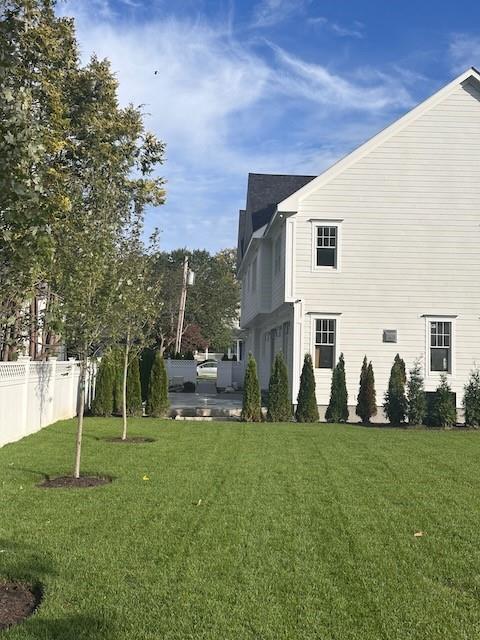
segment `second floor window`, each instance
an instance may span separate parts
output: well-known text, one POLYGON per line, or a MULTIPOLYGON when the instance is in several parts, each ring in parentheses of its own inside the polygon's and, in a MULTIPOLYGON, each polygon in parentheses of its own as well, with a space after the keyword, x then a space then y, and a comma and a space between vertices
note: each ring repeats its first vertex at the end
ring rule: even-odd
POLYGON ((315 350, 315 368, 333 369, 335 360, 336 330, 336 320, 332 319, 315 319, 315 342, 314 346, 315 350))
POLYGON ((450 373, 452 360, 451 352, 452 348, 452 323, 448 321, 432 321, 430 324, 430 371, 450 373))
POLYGON ((316 250, 315 263, 317 267, 328 267, 337 268, 338 235, 338 230, 337 226, 322 226, 316 226, 316 250))

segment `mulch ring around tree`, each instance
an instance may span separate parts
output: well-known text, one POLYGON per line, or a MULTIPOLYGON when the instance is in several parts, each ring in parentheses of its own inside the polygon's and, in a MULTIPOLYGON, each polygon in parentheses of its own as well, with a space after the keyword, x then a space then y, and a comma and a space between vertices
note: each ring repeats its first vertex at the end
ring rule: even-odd
POLYGON ((40 587, 32 585, 28 583, 7 581, 0 580, 0 630, 5 629, 21 622, 33 614, 39 605, 41 601, 42 596, 40 587))
POLYGON ((106 442, 125 444, 135 444, 150 443, 155 442, 154 438, 136 436, 134 437, 127 437, 125 440, 120 437, 113 437, 105 438, 106 442))
POLYGON ((60 488, 69 489, 94 487, 112 483, 112 478, 107 476, 102 476, 86 475, 75 478, 72 476, 64 476, 52 478, 47 478, 36 486, 41 488, 60 488))

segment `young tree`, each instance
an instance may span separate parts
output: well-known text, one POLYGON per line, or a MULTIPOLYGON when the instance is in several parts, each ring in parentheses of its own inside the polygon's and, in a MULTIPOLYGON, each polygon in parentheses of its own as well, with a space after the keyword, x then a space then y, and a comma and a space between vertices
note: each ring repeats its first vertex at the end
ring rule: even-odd
POLYGON ((72 214, 65 222, 63 235, 56 246, 48 281, 60 297, 59 313, 64 319, 64 335, 70 352, 76 354, 81 362, 79 389, 80 395, 74 473, 74 477, 79 478, 80 468, 87 360, 114 340, 114 328, 119 326, 119 294, 124 290, 119 252, 125 228, 146 203, 160 204, 163 196, 160 179, 152 180, 149 176, 153 166, 162 160, 163 144, 144 131, 141 112, 133 107, 119 108, 117 100, 117 82, 107 62, 94 59, 72 77, 70 86, 72 105, 69 124, 72 139, 70 143, 69 192, 72 214))
POLYGON ((141 390, 140 375, 139 362, 137 357, 133 357, 128 364, 125 391, 125 414, 132 416, 142 416, 142 403, 141 390))
POLYGON ((463 404, 465 415, 465 422, 466 426, 476 428, 480 427, 480 372, 477 368, 470 373, 470 377, 467 383, 464 387, 464 393, 463 404))
POLYGON ((289 421, 292 416, 292 405, 290 400, 290 396, 288 382, 288 374, 287 369, 282 352, 278 352, 275 358, 269 383, 267 413, 267 420, 270 422, 282 422, 289 421))
POLYGON ((407 385, 407 395, 408 417, 408 421, 410 425, 422 425, 427 414, 427 405, 424 387, 424 380, 422 374, 422 369, 420 361, 416 360, 409 372, 409 377, 407 385))
POLYGON ((243 401, 241 416, 241 420, 248 422, 262 422, 261 399, 261 395, 257 372, 256 362, 252 354, 250 352, 248 359, 244 380, 243 401))
POLYGON ((168 397, 168 377, 164 360, 159 351, 157 350, 151 370, 148 392, 146 407, 146 414, 155 417, 162 417, 166 415, 170 405, 168 397))
POLYGON ((447 378, 446 374, 441 374, 440 379, 440 383, 436 390, 431 415, 428 422, 433 426, 445 428, 450 428, 456 424, 456 409, 451 390, 447 378))
POLYGON ((103 416, 101 417, 111 416, 113 409, 114 371, 111 355, 111 353, 105 353, 101 360, 96 377, 95 392, 95 397, 92 404, 92 414, 96 416, 103 416))
POLYGON ((394 358, 394 363, 392 367, 388 387, 384 399, 384 410, 390 423, 394 425, 399 425, 405 421, 408 408, 405 392, 406 378, 406 373, 405 364, 398 354, 394 358))
POLYGON ((371 418, 377 413, 375 385, 373 367, 371 362, 367 364, 367 359, 365 355, 363 362, 361 371, 359 391, 357 401, 356 413, 364 424, 369 424, 371 418))
POLYGON ((297 406, 295 416, 297 421, 303 423, 313 423, 319 421, 319 416, 315 390, 315 380, 312 360, 311 355, 307 353, 304 358, 304 362, 301 374, 299 391, 297 401, 297 406))
POLYGON ((348 394, 346 386, 345 369, 345 363, 343 353, 342 353, 337 364, 334 369, 332 375, 330 401, 325 415, 327 422, 338 423, 347 421, 349 416, 348 403, 348 394))
MULTIPOLYGON (((143 210, 140 215, 136 214, 130 221, 120 245, 118 261, 118 268, 121 275, 116 314, 115 334, 123 349, 122 408, 123 423, 122 440, 127 440, 128 415, 136 415, 139 410, 135 400, 133 408, 131 402, 133 390, 129 390, 127 376, 133 375, 129 373, 132 363, 137 362, 134 368, 138 370, 138 357, 153 340, 152 332, 159 304, 159 295, 160 289, 153 276, 152 247, 155 247, 156 237, 152 238, 150 247, 145 247, 141 238, 143 223, 143 210)), ((133 381, 129 378, 131 386, 133 381)))

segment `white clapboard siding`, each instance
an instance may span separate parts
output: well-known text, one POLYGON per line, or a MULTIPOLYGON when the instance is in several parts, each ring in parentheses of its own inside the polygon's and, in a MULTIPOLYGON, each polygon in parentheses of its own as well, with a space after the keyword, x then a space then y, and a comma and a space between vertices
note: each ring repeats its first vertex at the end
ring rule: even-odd
MULTIPOLYGON (((373 361, 379 405, 382 401, 393 358, 398 351, 410 367, 416 357, 426 356, 426 321, 424 315, 455 316, 455 371, 449 378, 460 405, 464 385, 472 367, 480 361, 480 92, 472 85, 460 86, 443 100, 326 183, 307 194, 300 200, 295 220, 294 282, 295 296, 303 300, 303 351, 312 350, 312 314, 339 314, 339 351, 345 354, 350 404, 356 403, 360 367, 364 354, 373 361), (312 266, 312 220, 341 220, 341 271, 313 271, 312 266), (398 344, 383 344, 382 329, 397 329, 398 344)), ((331 371, 316 371, 318 403, 328 404, 331 371)), ((438 382, 438 375, 432 375, 426 380, 427 390, 433 390, 438 382)))

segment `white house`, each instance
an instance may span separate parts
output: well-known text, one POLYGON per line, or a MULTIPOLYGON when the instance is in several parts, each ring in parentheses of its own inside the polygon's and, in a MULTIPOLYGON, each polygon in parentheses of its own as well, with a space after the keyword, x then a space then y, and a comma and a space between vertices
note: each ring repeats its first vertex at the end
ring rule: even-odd
POLYGON ((398 352, 410 368, 416 358, 422 358, 427 392, 437 388, 441 372, 445 372, 456 397, 457 408, 461 408, 464 385, 473 367, 480 362, 480 73, 472 68, 317 177, 249 174, 246 209, 239 214, 239 276, 242 282, 241 325, 246 337, 245 352, 251 351, 257 359, 261 386, 266 389, 275 352, 282 350, 287 360, 295 404, 304 353, 311 353, 314 362, 318 405, 323 408, 328 404, 332 369, 342 351, 345 357, 350 410, 352 419, 357 398, 360 368, 364 354, 374 365, 378 405, 382 404, 394 356, 398 352))

